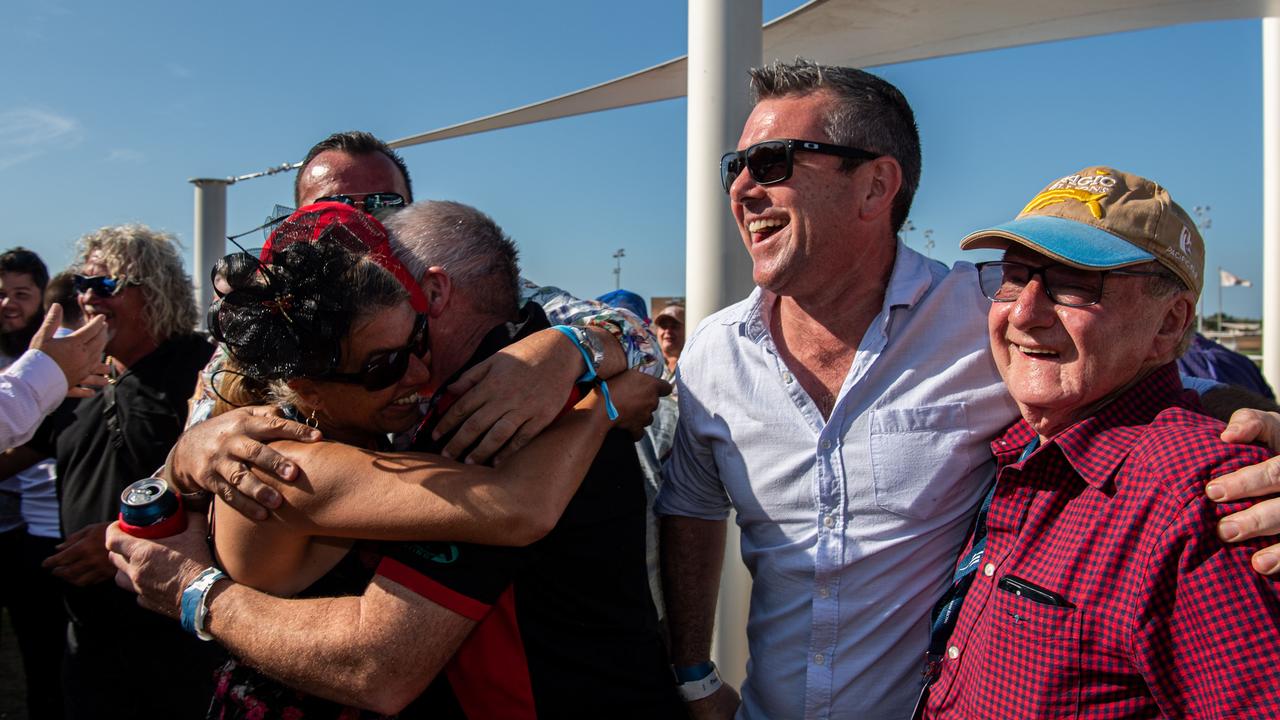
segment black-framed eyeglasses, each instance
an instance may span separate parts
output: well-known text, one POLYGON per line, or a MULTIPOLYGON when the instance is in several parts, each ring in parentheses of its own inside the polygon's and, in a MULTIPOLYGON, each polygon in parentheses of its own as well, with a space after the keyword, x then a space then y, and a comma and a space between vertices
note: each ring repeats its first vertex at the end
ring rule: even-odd
POLYGON ((1106 270, 1085 270, 1057 263, 1040 266, 1034 266, 1012 261, 990 261, 977 263, 980 286, 984 295, 994 302, 1012 302, 1018 298, 1034 276, 1039 275, 1046 294, 1056 304, 1068 307, 1082 307, 1094 305, 1102 298, 1105 276, 1112 275, 1150 277, 1170 277, 1168 273, 1156 271, 1143 271, 1122 269, 1106 270))
POLYGON ((797 139, 779 139, 756 143, 743 150, 725 153, 720 160, 720 169, 723 188, 728 192, 735 180, 745 167, 755 182, 762 185, 780 183, 790 178, 793 171, 793 158, 796 151, 811 152, 861 160, 870 160, 882 154, 858 148, 797 139))
POLYGON ((77 274, 72 277, 74 290, 78 295, 90 290, 95 297, 108 298, 120 294, 128 285, 141 285, 141 281, 131 280, 124 276, 116 278, 105 276, 88 276, 77 274))
POLYGON ((403 207, 406 203, 404 198, 397 193, 388 192, 366 193, 359 202, 353 196, 345 194, 338 194, 317 198, 314 202, 339 202, 349 206, 359 208, 371 215, 381 210, 403 207))
POLYGON ((405 346, 397 349, 376 353, 368 359, 361 371, 357 373, 345 373, 331 372, 317 378, 319 380, 361 385, 368 391, 377 391, 390 387, 403 378, 408 369, 411 355, 423 358, 430 348, 427 315, 423 313, 417 315, 412 331, 405 346))

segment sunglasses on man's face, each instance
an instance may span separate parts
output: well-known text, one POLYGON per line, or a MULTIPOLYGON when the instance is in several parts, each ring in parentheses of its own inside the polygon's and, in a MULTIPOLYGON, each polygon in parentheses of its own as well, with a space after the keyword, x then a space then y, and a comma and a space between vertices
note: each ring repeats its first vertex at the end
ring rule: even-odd
POLYGON ((780 139, 757 143, 745 149, 724 154, 720 161, 722 184, 727 193, 745 167, 756 184, 765 185, 783 182, 792 176, 794 153, 798 151, 812 152, 860 160, 870 160, 882 154, 857 148, 796 139, 780 139))
POLYGON ((429 335, 427 331, 427 314, 418 314, 407 344, 401 348, 377 353, 369 358, 360 372, 354 373, 344 373, 332 372, 316 379, 360 385, 369 391, 383 390, 400 381, 407 372, 411 355, 423 359, 429 349, 429 335))
POLYGON ((361 209, 371 215, 380 210, 404 207, 405 199, 397 193, 385 192, 363 194, 361 201, 357 201, 352 195, 339 194, 317 198, 315 202, 337 202, 361 209))
POLYGON ((114 278, 106 276, 87 276, 78 274, 73 276, 73 288, 78 295, 90 290, 94 296, 105 298, 112 297, 119 294, 129 285, 140 285, 140 281, 131 281, 124 277, 114 278))

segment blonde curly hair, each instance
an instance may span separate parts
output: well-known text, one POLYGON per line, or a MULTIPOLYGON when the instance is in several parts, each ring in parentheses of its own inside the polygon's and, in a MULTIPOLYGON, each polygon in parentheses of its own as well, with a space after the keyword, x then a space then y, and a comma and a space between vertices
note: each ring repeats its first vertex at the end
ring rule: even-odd
POLYGON ((138 224, 101 228, 82 237, 77 246, 79 264, 84 264, 95 251, 112 277, 122 277, 141 286, 146 300, 146 320, 149 332, 160 343, 175 335, 193 332, 198 322, 198 315, 191 278, 184 270, 176 236, 138 224))

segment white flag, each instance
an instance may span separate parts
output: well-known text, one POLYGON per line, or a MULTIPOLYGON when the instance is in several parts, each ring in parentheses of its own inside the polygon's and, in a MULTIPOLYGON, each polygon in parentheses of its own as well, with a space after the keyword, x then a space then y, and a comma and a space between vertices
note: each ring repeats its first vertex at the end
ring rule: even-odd
POLYGON ((1219 268, 1220 278, 1220 283, 1222 287, 1240 286, 1251 287, 1251 281, 1241 278, 1224 269, 1219 268))

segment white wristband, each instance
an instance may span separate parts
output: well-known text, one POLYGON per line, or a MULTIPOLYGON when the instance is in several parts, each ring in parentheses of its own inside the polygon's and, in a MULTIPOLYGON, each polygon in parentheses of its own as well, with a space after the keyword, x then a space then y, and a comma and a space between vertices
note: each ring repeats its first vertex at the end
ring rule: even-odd
POLYGON ((713 665, 710 673, 701 679, 684 682, 677 685, 677 691, 685 703, 692 702, 706 698, 715 693, 723 684, 717 670, 713 665))

